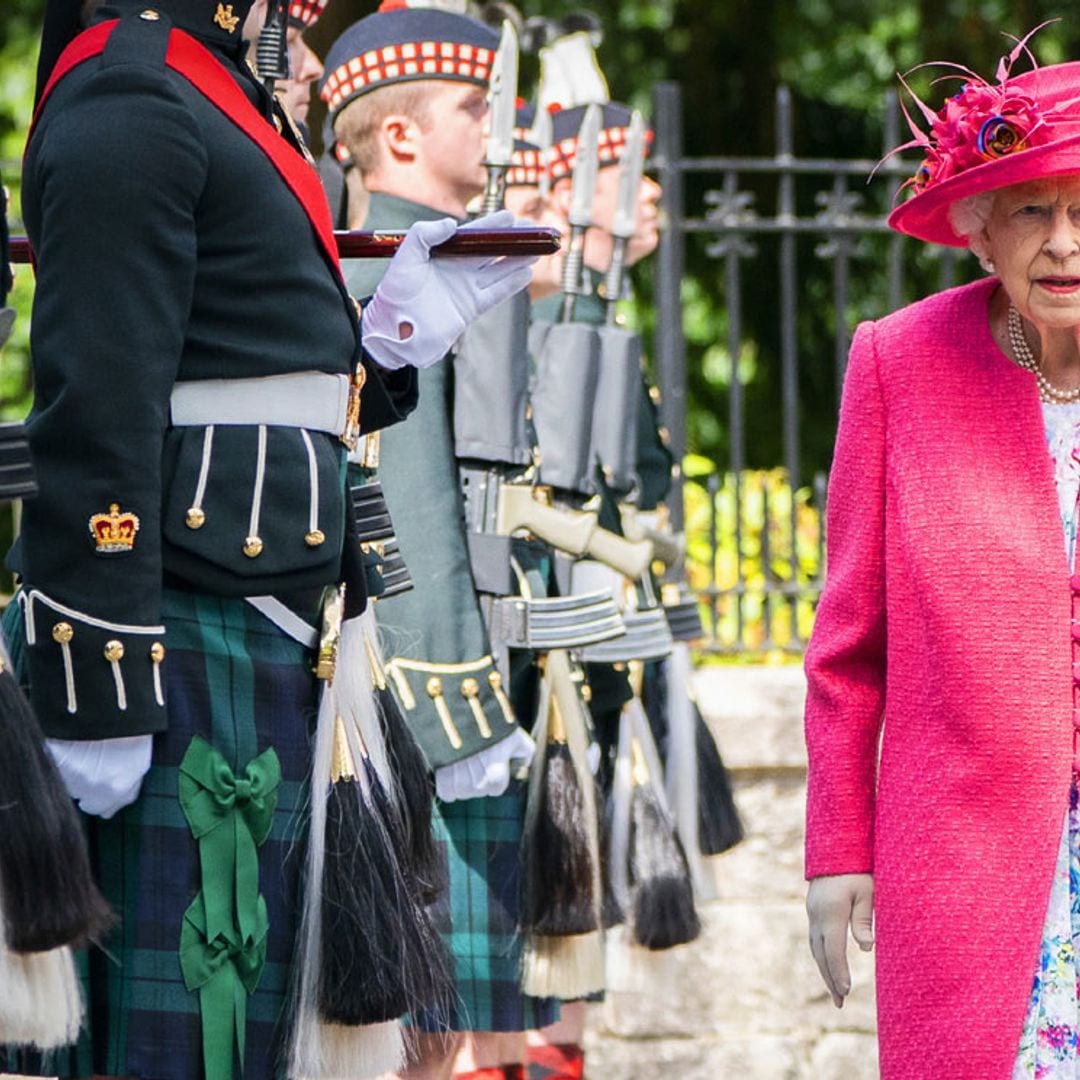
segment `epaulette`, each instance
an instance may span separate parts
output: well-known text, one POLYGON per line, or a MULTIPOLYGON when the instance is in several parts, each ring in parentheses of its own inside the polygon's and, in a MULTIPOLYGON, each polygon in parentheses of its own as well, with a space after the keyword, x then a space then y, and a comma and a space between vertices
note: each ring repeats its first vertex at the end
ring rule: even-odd
POLYGON ((164 68, 172 22, 168 15, 152 7, 128 14, 121 18, 109 38, 101 58, 101 67, 134 63, 164 68))

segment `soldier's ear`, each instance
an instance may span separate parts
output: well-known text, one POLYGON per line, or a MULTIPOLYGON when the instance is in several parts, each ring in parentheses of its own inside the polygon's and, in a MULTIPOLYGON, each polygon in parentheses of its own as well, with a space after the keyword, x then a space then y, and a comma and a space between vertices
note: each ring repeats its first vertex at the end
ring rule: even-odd
POLYGON ((385 116, 379 126, 380 141, 385 154, 391 161, 404 162, 415 161, 418 155, 421 130, 420 125, 411 117, 399 113, 385 116))

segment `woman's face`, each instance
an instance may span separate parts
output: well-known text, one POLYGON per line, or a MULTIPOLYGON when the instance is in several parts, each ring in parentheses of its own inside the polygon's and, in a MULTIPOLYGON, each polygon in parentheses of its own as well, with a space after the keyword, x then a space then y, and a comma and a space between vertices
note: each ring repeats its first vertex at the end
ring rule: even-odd
POLYGON ((1059 329, 1080 325, 1080 177, 1069 176, 1029 182, 1001 189, 995 195, 986 230, 990 258, 1011 301, 1024 316, 1038 326, 1059 329))

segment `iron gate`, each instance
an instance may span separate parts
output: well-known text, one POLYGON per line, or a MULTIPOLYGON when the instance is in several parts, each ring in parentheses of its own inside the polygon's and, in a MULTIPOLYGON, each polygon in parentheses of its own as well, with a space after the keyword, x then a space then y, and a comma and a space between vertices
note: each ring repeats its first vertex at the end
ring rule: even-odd
MULTIPOLYGON (((800 306, 806 302, 800 268, 806 264, 808 244, 831 293, 831 349, 836 393, 831 402, 833 428, 854 320, 882 315, 915 297, 905 296, 915 265, 921 292, 947 287, 980 272, 975 260, 960 250, 914 244, 889 230, 885 221, 894 191, 913 171, 911 160, 811 159, 795 157, 792 97, 785 86, 777 90, 775 108, 775 151, 772 157, 684 157, 681 87, 665 82, 656 87, 653 119, 656 135, 654 166, 662 189, 663 227, 654 278, 656 321, 653 351, 662 415, 677 462, 687 453, 687 344, 682 320, 687 243, 705 243, 705 256, 721 265, 728 373, 727 458, 705 475, 682 477, 671 507, 674 525, 689 528, 691 581, 706 608, 707 649, 724 653, 800 652, 804 647, 825 570, 824 516, 827 463, 803 461, 800 385, 807 343, 800 339, 800 306), (775 349, 779 376, 772 387, 771 416, 779 429, 781 453, 763 469, 748 470, 746 381, 740 367, 746 342, 744 319, 747 291, 774 279, 760 273, 761 245, 767 243, 775 282, 775 349), (876 309, 853 311, 851 292, 855 274, 864 294, 869 279, 876 309), (761 189, 768 187, 773 206, 759 210, 761 189), (694 207, 685 206, 691 180, 699 197, 694 207), (865 180, 876 169, 878 180, 868 188, 865 180)), ((900 143, 900 115, 894 94, 885 102, 884 153, 900 143)))

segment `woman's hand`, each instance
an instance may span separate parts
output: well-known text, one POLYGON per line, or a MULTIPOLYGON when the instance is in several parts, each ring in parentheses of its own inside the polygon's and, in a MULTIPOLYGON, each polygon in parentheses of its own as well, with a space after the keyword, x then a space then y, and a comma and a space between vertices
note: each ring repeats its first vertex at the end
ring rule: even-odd
POLYGON ((844 874, 818 877, 810 880, 806 903, 809 920, 809 940, 811 951, 836 1007, 840 1009, 852 986, 846 952, 846 938, 849 924, 853 938, 865 953, 873 948, 873 876, 869 874, 844 874))

